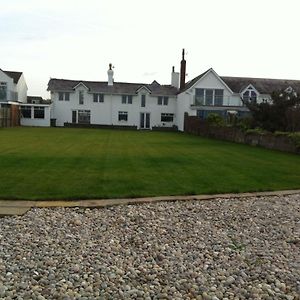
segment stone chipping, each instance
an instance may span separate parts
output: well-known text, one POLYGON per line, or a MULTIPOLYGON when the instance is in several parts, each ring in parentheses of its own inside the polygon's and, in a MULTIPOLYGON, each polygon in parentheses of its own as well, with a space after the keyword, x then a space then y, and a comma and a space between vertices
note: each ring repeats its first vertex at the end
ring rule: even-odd
POLYGON ((78 208, 34 208, 23 216, 5 217, 0 219, 0 299, 87 299, 208 299, 212 300, 225 299, 276 299, 299 300, 300 290, 300 195, 289 196, 253 197, 238 199, 218 199, 203 201, 180 201, 116 206, 98 209, 78 208))

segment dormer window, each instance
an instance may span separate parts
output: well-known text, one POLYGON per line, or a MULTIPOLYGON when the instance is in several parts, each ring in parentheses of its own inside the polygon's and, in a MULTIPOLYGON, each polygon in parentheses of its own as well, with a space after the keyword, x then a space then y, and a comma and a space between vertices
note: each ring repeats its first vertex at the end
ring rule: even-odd
POLYGON ((0 101, 6 101, 7 99, 7 86, 6 82, 0 82, 0 101))
POLYGON ((297 94, 291 86, 289 86, 289 87, 285 89, 285 91, 286 93, 291 94, 296 97, 297 97, 297 94))
POLYGON ((244 102, 250 102, 255 103, 257 102, 258 92, 253 88, 254 87, 250 85, 250 86, 246 87, 248 88, 244 90, 242 94, 242 98, 244 102))

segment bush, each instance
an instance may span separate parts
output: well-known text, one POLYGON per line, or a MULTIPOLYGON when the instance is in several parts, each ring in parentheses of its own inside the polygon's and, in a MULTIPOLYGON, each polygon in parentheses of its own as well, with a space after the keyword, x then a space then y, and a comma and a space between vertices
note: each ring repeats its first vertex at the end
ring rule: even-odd
POLYGON ((225 124, 224 119, 219 114, 215 113, 209 113, 206 120, 209 124, 217 126, 224 126, 225 124))
POLYGON ((257 127, 253 129, 250 129, 246 130, 246 134, 253 134, 264 135, 268 133, 269 132, 261 128, 257 127))
POLYGON ((298 147, 296 148, 300 148, 300 132, 296 132, 292 133, 289 133, 288 136, 295 144, 298 147))
POLYGON ((241 118, 237 120, 236 127, 244 131, 246 131, 252 128, 253 120, 253 118, 251 117, 243 117, 245 118, 241 118))

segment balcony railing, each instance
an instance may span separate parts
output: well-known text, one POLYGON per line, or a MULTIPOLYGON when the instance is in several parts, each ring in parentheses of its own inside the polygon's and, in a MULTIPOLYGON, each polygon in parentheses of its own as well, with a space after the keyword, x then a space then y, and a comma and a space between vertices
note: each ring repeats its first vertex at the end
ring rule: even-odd
POLYGON ((204 99, 204 97, 198 96, 193 96, 193 101, 192 106, 232 106, 242 106, 242 104, 240 104, 236 105, 232 104, 231 97, 228 96, 224 97, 216 97, 213 99, 204 99))
POLYGON ((8 91, 0 90, 0 102, 14 101, 18 101, 18 93, 13 91, 8 91))

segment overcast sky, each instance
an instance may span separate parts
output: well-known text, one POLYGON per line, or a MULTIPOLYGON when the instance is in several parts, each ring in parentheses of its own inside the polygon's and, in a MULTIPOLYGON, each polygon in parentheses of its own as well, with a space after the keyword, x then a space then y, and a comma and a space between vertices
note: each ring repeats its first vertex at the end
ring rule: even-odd
POLYGON ((0 0, 0 68, 6 70, 23 71, 29 88, 28 95, 50 96, 46 90, 49 77, 56 78, 103 81, 107 81, 107 69, 110 62, 115 66, 115 81, 138 82, 151 83, 154 79, 163 84, 169 84, 172 65, 179 69, 182 48, 186 49, 188 81, 212 66, 218 75, 300 79, 300 42, 299 38, 300 20, 300 0, 184 0, 116 0, 112 1, 92 0, 0 0))

